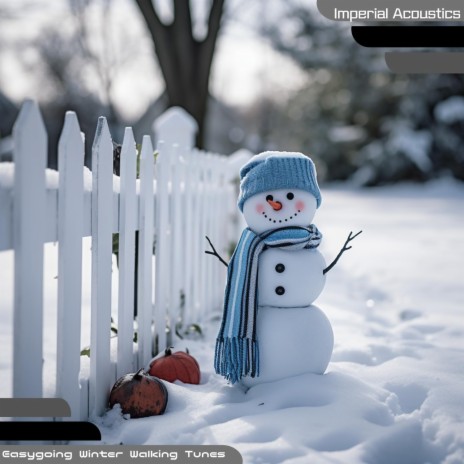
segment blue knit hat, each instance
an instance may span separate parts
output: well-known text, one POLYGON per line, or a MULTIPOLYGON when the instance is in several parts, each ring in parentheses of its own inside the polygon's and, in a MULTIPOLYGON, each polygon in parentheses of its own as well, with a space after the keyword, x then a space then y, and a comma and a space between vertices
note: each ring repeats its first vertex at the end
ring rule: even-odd
POLYGON ((300 153, 292 152, 272 152, 268 151, 252 157, 240 170, 240 193, 238 201, 238 207, 242 212, 244 202, 249 198, 259 193, 280 189, 299 189, 307 191, 313 195, 317 201, 317 208, 321 203, 321 193, 317 182, 315 165, 310 158, 300 153))

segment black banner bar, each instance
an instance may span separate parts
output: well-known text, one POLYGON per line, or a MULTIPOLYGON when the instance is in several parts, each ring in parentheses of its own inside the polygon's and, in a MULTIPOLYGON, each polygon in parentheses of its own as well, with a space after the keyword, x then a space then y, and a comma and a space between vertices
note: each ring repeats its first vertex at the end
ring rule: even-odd
POLYGON ((359 44, 365 47, 394 48, 447 48, 464 47, 464 26, 353 26, 351 29, 354 40, 359 44))
POLYGON ((95 424, 88 422, 67 421, 57 422, 21 421, 14 422, 0 422, 0 441, 72 441, 76 440, 83 441, 97 441, 101 440, 101 432, 95 424))

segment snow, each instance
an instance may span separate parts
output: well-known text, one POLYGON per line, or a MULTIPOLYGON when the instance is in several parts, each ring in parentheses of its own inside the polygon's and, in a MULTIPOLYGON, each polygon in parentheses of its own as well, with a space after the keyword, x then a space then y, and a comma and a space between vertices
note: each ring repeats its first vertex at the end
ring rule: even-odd
POLYGON ((464 121, 464 97, 458 96, 453 96, 442 102, 436 105, 434 112, 436 119, 441 122, 447 124, 452 124, 460 121, 464 121))
POLYGON ((335 127, 329 130, 329 137, 332 142, 342 144, 350 144, 359 143, 366 139, 366 131, 362 128, 358 126, 342 126, 340 127, 335 127))
MULTIPOLYGON (((126 420, 117 409, 96 420, 106 444, 218 444, 234 446, 243 454, 245 463, 285 463, 289 464, 326 463, 459 463, 464 461, 464 378, 462 368, 464 352, 464 320, 462 316, 464 296, 464 218, 462 214, 464 187, 447 178, 425 185, 403 185, 364 190, 335 187, 323 190, 323 206, 317 211, 314 222, 325 236, 319 249, 328 263, 335 257, 350 230, 363 232, 353 243, 353 247, 328 274, 325 289, 316 302, 331 321, 335 339, 334 354, 325 375, 308 374, 256 386, 246 392, 239 386, 228 385, 212 368, 214 340, 218 329, 219 311, 201 323, 204 339, 178 341, 176 350, 187 346, 200 363, 202 376, 200 385, 168 384, 169 400, 164 416, 126 420)), ((11 357, 9 325, 11 321, 12 254, 0 252, 0 318, 0 341, 2 345, 0 395, 8 394, 8 361, 11 357)), ((54 270, 56 247, 47 244, 46 309, 52 313, 56 283, 54 270)), ((52 352, 53 338, 46 337, 46 357, 52 352)), ((83 303, 88 311, 89 295, 85 293, 83 303)))
MULTIPOLYGON (((0 188, 9 189, 13 187, 14 179, 14 163, 10 162, 2 162, 0 165, 0 188)), ((49 169, 45 169, 45 184, 47 189, 54 190, 59 189, 59 174, 57 170, 49 169)), ((83 167, 83 179, 84 191, 90 192, 92 189, 92 173, 87 167, 83 167)), ((116 194, 120 192, 120 177, 113 174, 113 190, 116 194)), ((139 189, 139 181, 137 181, 137 192, 139 189)))
POLYGON ((396 127, 389 139, 387 145, 388 151, 395 153, 401 152, 422 171, 427 172, 433 167, 428 154, 432 141, 432 137, 429 131, 425 130, 413 130, 407 127, 396 127))

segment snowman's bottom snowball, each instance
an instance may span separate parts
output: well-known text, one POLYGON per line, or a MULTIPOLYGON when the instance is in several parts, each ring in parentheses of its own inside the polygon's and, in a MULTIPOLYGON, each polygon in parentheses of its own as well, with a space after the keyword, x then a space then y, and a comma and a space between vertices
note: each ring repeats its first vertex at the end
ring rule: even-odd
POLYGON ((257 323, 257 334, 259 346, 260 362, 260 377, 244 377, 241 381, 244 386, 248 387, 306 373, 323 374, 327 367, 332 354, 334 341, 332 327, 327 317, 318 307, 311 305, 306 307, 290 308, 284 308, 260 306, 258 310, 257 323))

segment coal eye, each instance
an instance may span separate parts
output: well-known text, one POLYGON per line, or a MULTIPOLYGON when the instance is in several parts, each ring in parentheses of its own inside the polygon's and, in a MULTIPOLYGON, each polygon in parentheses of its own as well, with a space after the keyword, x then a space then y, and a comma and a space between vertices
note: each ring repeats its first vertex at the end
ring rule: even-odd
POLYGON ((273 201, 273 196, 271 195, 267 195, 266 197, 266 201, 273 201))
POLYGON ((294 198, 294 194, 290 192, 290 193, 287 194, 287 198, 288 200, 292 200, 294 198))

